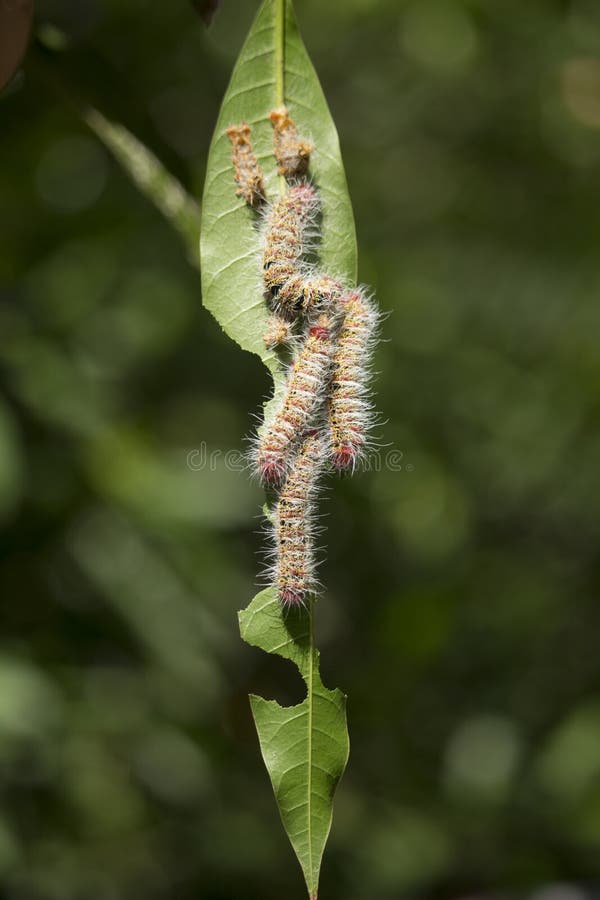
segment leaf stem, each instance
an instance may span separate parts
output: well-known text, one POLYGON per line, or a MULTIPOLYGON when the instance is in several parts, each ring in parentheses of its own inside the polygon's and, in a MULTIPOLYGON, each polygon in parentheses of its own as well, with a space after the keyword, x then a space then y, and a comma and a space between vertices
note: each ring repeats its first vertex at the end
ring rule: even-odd
POLYGON ((27 61, 27 71, 32 77, 34 85, 48 87, 59 101, 72 111, 90 128, 145 197, 153 203, 182 239, 187 249, 189 262, 199 269, 198 241, 200 232, 200 206, 151 150, 122 125, 107 118, 84 99, 60 69, 56 56, 46 52, 39 41, 34 41, 30 48, 27 61))
MULTIPOLYGON (((307 808, 310 812, 311 808, 312 794, 312 731, 313 709, 313 700, 314 650, 313 617, 313 600, 309 601, 308 616, 309 614, 309 664, 307 689, 308 709, 307 722, 308 720, 308 758, 307 789, 308 799, 307 808)), ((311 817, 309 813, 308 820, 308 866, 310 874, 311 883, 308 890, 312 891, 315 887, 314 897, 316 898, 316 887, 313 882, 314 875, 313 870, 312 837, 311 817)))

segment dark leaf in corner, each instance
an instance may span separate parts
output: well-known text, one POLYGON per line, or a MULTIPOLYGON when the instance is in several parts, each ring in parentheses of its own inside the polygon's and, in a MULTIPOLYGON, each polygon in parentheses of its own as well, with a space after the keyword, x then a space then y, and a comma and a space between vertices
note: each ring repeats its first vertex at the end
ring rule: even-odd
POLYGON ((192 0, 192 5, 198 13, 206 26, 210 26, 213 18, 220 4, 220 0, 192 0))
POLYGON ((12 2, 0 2, 0 90, 8 84, 22 61, 28 45, 34 8, 34 0, 12 0, 12 2))

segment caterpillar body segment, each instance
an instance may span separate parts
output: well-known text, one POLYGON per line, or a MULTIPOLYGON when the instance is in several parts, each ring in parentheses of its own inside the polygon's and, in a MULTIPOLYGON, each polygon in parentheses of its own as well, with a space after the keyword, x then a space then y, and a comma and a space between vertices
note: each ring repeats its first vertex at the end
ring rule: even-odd
POLYGON ((258 208, 266 202, 266 193, 263 176, 252 146, 250 126, 244 123, 227 127, 226 133, 232 146, 232 160, 234 168, 234 180, 239 185, 235 195, 242 197, 248 205, 254 208, 258 208))
POLYGON ((327 403, 330 444, 330 456, 333 467, 339 471, 354 470, 366 451, 370 432, 375 422, 375 417, 370 391, 372 353, 377 333, 379 314, 373 301, 360 288, 347 292, 340 300, 340 310, 343 317, 339 330, 333 360, 332 374, 327 403))
POLYGON ((322 430, 310 430, 304 437, 287 478, 281 490, 274 512, 273 522, 274 544, 274 565, 271 574, 281 602, 285 607, 295 607, 305 603, 308 596, 318 589, 316 570, 314 540, 316 531, 315 520, 315 500, 327 455, 327 445, 322 430))
POLYGON ((302 310, 309 317, 321 311, 327 311, 335 315, 337 302, 342 297, 344 290, 342 283, 338 280, 327 275, 318 274, 305 279, 302 295, 302 310))
POLYGON ((319 210, 319 199, 315 190, 310 184, 298 184, 291 187, 271 205, 266 216, 263 255, 263 276, 266 292, 273 305, 289 317, 295 317, 302 306, 302 295, 305 278, 302 268, 302 260, 310 246, 311 233, 319 210))
POLYGON ((274 152, 278 165, 278 172, 283 175, 289 180, 302 176, 306 174, 314 147, 312 143, 299 137, 296 125, 290 116, 287 107, 282 106, 270 112, 270 120, 273 126, 273 134, 274 152))
POLYGON ((270 301, 270 306, 277 314, 285 319, 292 319, 298 316, 305 316, 312 321, 320 313, 335 310, 335 304, 344 292, 343 286, 340 281, 325 275, 315 274, 309 270, 307 275, 302 274, 302 270, 295 270, 290 267, 290 276, 276 292, 274 297, 270 301))
POLYGON ((254 462, 255 468, 262 482, 274 486, 278 485, 284 480, 290 469, 297 440, 314 421, 318 410, 324 399, 330 375, 334 349, 333 318, 327 314, 322 314, 313 325, 308 327, 303 341, 290 368, 282 400, 272 419, 265 427, 256 447, 254 462))

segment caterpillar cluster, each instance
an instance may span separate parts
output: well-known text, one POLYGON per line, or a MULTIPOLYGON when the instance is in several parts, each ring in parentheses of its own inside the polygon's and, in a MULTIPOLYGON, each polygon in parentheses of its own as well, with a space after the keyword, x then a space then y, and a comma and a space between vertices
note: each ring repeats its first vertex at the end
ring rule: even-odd
POLYGON ((301 606, 318 588, 314 548, 316 496, 325 468, 353 472, 365 457, 375 417, 370 391, 372 352, 377 335, 379 314, 374 302, 363 288, 350 287, 308 261, 318 238, 319 194, 307 175, 313 144, 300 136, 285 106, 271 111, 274 151, 279 173, 285 177, 286 191, 269 203, 263 176, 252 146, 250 126, 244 123, 227 128, 238 195, 262 217, 261 265, 265 299, 270 311, 264 338, 266 348, 286 347, 291 355, 284 387, 273 414, 263 423, 253 441, 252 464, 262 483, 277 493, 270 521, 273 561, 267 573, 285 607, 301 606))

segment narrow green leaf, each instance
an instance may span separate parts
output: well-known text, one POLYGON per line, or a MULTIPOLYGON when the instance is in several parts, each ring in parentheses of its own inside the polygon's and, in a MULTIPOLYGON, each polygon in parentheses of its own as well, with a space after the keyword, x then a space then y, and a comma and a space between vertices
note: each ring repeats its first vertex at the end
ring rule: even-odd
POLYGON ((319 250, 320 264, 330 273, 354 282, 356 275, 356 240, 352 209, 340 152, 338 136, 317 76, 301 39, 289 0, 264 0, 238 58, 221 109, 209 153, 202 208, 201 253, 203 303, 213 314, 228 335, 245 349, 258 354, 272 370, 276 370, 276 357, 272 351, 265 351, 262 339, 267 315, 261 284, 259 241, 255 215, 235 193, 230 143, 225 132, 229 125, 246 121, 252 128, 253 144, 264 173, 268 194, 274 197, 280 187, 272 150, 272 129, 269 119, 270 110, 285 102, 301 133, 310 136, 316 148, 311 160, 310 171, 320 192, 323 207, 322 234, 319 250))
POLYGON ((182 237, 188 249, 188 255, 193 265, 199 266, 198 250, 197 248, 200 229, 200 209, 195 200, 188 194, 180 183, 163 165, 153 153, 122 125, 112 122, 95 109, 88 107, 82 110, 82 116, 88 125, 111 152, 136 185, 161 212, 182 237))
MULTIPOLYGON (((210 149, 202 207, 201 260, 203 301, 229 336, 243 348, 260 356, 272 373, 276 394, 283 384, 283 369, 275 352, 265 350, 262 340, 268 313, 263 296, 260 263, 260 240, 255 214, 236 196, 227 127, 245 121, 252 127, 254 149, 262 167, 269 197, 286 188, 277 171, 272 149, 271 109, 286 103, 301 132, 316 144, 309 169, 322 201, 321 235, 318 253, 322 269, 353 284, 356 278, 356 235, 337 133, 316 74, 298 32, 290 0, 264 0, 240 53, 224 99, 210 149)), ((286 830, 301 865, 311 900, 317 897, 320 866, 331 824, 333 795, 347 761, 349 749, 344 694, 324 688, 319 673, 319 657, 312 638, 313 607, 284 614, 274 589, 270 588, 257 595, 240 617, 240 632, 246 642, 295 662, 307 686, 305 701, 289 709, 255 695, 250 698, 263 756, 286 830)))
POLYGON ((303 609, 284 614, 273 588, 258 594, 247 608, 239 614, 241 636, 245 641, 270 653, 275 653, 296 663, 307 686, 307 696, 299 705, 283 708, 275 701, 252 695, 250 699, 264 761, 270 776, 284 826, 301 865, 311 899, 317 897, 320 866, 332 819, 333 794, 347 764, 349 743, 346 721, 346 697, 337 689, 331 691, 324 687, 319 674, 319 655, 313 644, 311 612, 303 609))

